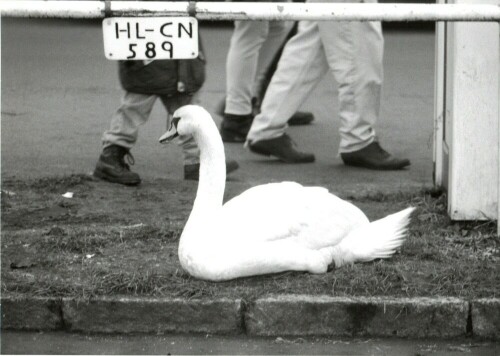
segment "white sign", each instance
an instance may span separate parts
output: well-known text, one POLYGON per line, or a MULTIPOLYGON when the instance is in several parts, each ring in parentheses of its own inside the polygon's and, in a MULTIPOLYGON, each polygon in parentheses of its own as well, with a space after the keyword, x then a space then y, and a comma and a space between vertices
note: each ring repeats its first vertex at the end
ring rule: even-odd
POLYGON ((146 60, 169 59, 190 59, 198 57, 198 23, 196 19, 191 17, 160 17, 138 18, 140 17, 128 18, 121 17, 119 18, 105 18, 103 21, 103 31, 104 49, 106 58, 112 60, 146 60))

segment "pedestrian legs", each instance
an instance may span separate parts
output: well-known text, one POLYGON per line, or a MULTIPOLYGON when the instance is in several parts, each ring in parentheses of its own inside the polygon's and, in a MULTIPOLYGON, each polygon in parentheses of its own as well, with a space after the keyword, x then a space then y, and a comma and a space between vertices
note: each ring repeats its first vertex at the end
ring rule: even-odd
POLYGON ((382 59, 383 55, 383 40, 380 22, 352 22, 322 21, 318 23, 319 31, 329 66, 338 84, 341 126, 339 131, 341 136, 339 152, 357 151, 367 146, 375 140, 375 131, 373 127, 378 118, 381 98, 380 96, 383 77, 382 59))
POLYGON ((294 22, 290 21, 269 21, 269 28, 268 35, 259 52, 259 55, 256 74, 252 91, 252 96, 259 100, 263 98, 258 96, 264 89, 264 85, 266 85, 267 77, 267 72, 278 54, 278 52, 292 29, 294 22))
MULTIPOLYGON (((113 145, 121 146, 130 150, 136 143, 140 126, 148 121, 150 115, 157 97, 156 95, 149 95, 125 92, 119 107, 112 117, 109 130, 105 131, 102 138, 103 148, 113 145)), ((182 136, 177 139, 177 143, 182 149, 184 160, 184 165, 199 163, 199 149, 191 136, 182 136)), ((161 100, 167 112, 167 126, 170 123, 172 114, 181 106, 197 101, 197 95, 191 96, 182 94, 169 97, 161 97, 161 100)))
POLYGON ((254 85, 259 67, 269 64, 276 53, 287 34, 287 27, 289 31, 289 25, 282 22, 256 21, 235 21, 235 27, 231 41, 229 51, 227 56, 226 75, 227 81, 226 85, 227 91, 225 112, 234 115, 246 115, 251 114, 252 110, 251 100, 254 95, 254 85))
POLYGON ((294 114, 327 71, 328 67, 325 57, 323 47, 319 33, 317 22, 309 21, 300 21, 298 32, 286 45, 276 71, 273 76, 263 101, 260 114, 256 116, 247 137, 247 142, 272 139, 283 135, 287 127, 287 122, 290 118, 294 114))
POLYGON ((111 121, 109 130, 105 131, 102 137, 103 149, 111 145, 115 145, 131 149, 137 140, 138 136, 139 127, 148 120, 157 97, 154 95, 148 95, 129 92, 125 92, 122 98, 120 106, 113 115, 111 121))

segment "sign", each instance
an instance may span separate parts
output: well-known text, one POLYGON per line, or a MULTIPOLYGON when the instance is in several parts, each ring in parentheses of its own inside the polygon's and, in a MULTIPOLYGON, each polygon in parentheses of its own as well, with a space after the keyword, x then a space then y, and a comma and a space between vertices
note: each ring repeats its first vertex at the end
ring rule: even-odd
POLYGON ((198 23, 196 19, 192 17, 139 17, 129 18, 122 17, 118 18, 105 18, 103 21, 103 38, 105 55, 107 59, 114 60, 144 60, 173 59, 190 59, 198 57, 198 23))

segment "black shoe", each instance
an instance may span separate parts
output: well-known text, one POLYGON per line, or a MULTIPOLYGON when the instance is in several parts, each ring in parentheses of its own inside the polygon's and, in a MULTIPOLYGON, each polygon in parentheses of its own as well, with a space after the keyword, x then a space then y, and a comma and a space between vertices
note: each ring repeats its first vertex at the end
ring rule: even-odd
POLYGON ((378 142, 372 142, 372 143, 360 150, 353 152, 345 153, 341 153, 341 157, 345 165, 361 167, 377 170, 399 170, 410 165, 410 160, 397 158, 387 152, 380 146, 378 142))
POLYGON ((291 126, 309 125, 313 120, 314 122, 314 115, 310 112, 306 112, 298 111, 288 120, 288 124, 291 126))
MULTIPOLYGON (((291 126, 309 125, 314 119, 314 115, 310 112, 306 112, 298 111, 288 120, 288 124, 291 126)), ((225 98, 220 101, 217 105, 214 112, 220 116, 224 117, 225 107, 225 98)), ((255 118, 260 112, 260 106, 258 103, 256 98, 252 98, 252 114, 255 118)))
MULTIPOLYGON (((288 125, 292 126, 296 126, 307 125, 314 121, 314 116, 311 112, 307 112, 297 111, 288 121, 288 125)), ((261 111, 260 105, 261 103, 258 99, 254 97, 252 100, 252 113, 254 117, 258 115, 261 111)))
POLYGON ((249 150, 255 153, 267 156, 273 156, 286 163, 309 163, 315 161, 315 156, 310 153, 301 152, 296 150, 290 137, 286 134, 273 139, 264 140, 253 142, 248 142, 249 150))
POLYGON ((221 125, 220 131, 223 142, 227 142, 240 143, 245 142, 246 138, 251 126, 254 117, 250 114, 246 115, 242 115, 224 114, 223 119, 221 125))
MULTIPOLYGON (((185 165, 184 168, 184 179, 187 180, 194 180, 198 181, 199 179, 199 173, 200 165, 199 163, 197 164, 185 165)), ((227 160, 226 163, 226 175, 227 175, 236 170, 239 168, 239 164, 236 161, 232 160, 227 160)))
POLYGON ((141 181, 140 176, 136 173, 130 171, 129 165, 125 162, 124 157, 127 156, 129 164, 133 165, 134 161, 132 156, 127 148, 115 145, 112 145, 105 148, 101 154, 97 163, 93 174, 97 177, 114 183, 118 183, 126 185, 138 185, 141 181))

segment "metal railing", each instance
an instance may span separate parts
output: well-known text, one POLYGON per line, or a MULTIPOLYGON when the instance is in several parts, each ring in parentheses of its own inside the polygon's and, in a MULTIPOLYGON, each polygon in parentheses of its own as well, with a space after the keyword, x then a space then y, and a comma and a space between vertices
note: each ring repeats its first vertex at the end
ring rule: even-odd
POLYGON ((349 21, 500 21, 500 6, 482 4, 405 4, 353 3, 293 3, 201 2, 127 1, 78 1, 0 0, 1 15, 8 17, 38 17, 81 18, 128 17, 193 16, 201 20, 326 20, 349 21))

